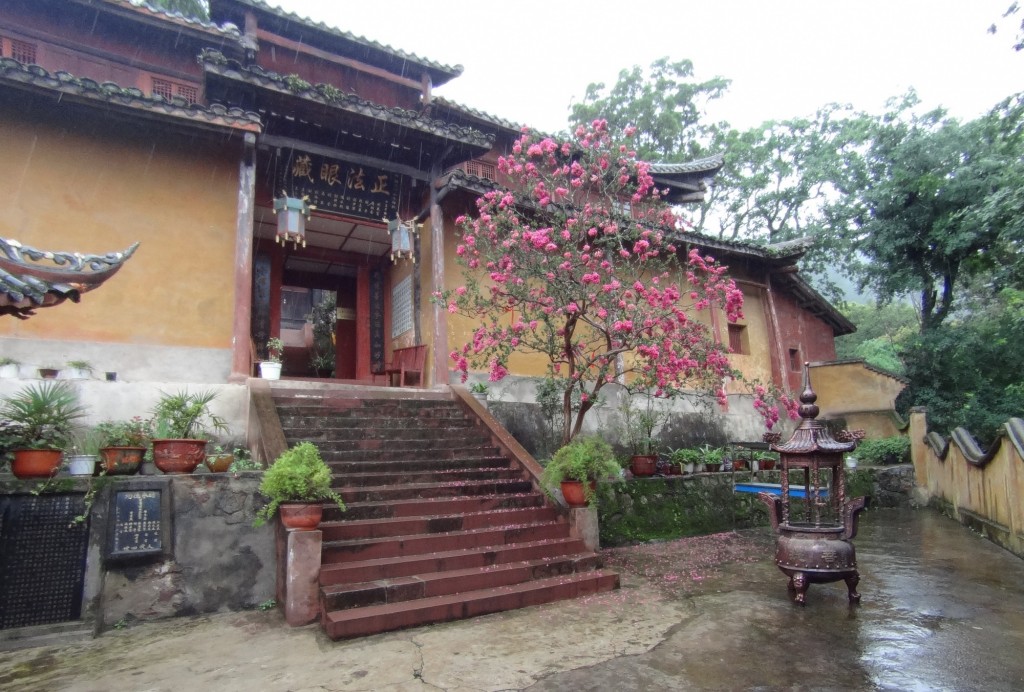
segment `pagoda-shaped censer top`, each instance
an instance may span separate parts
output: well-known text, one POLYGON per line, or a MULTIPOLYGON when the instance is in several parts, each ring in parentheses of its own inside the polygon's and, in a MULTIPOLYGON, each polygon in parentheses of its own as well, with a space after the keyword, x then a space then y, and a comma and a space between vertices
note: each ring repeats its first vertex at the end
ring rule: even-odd
POLYGON ((810 385, 808 364, 804 364, 804 384, 799 411, 802 420, 787 442, 772 444, 771 449, 779 453, 782 467, 779 494, 760 493, 759 497, 768 507, 772 526, 778 532, 776 564, 790 579, 790 588, 796 603, 803 605, 809 584, 846 580, 851 602, 860 602, 856 587, 859 580, 853 544, 849 541, 856 535, 857 514, 865 507, 865 497, 847 500, 845 477, 843 471, 844 455, 857 447, 855 434, 844 431, 843 440, 837 440, 825 425, 818 421, 819 407, 815 404, 817 397, 810 385), (791 485, 791 474, 802 480, 803 485, 791 485))

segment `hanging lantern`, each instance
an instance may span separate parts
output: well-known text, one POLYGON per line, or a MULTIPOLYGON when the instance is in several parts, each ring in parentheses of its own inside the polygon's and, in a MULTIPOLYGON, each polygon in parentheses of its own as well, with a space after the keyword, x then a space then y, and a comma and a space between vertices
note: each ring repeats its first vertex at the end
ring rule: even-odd
POLYGON ((299 244, 306 247, 305 230, 305 223, 314 207, 308 204, 308 197, 298 198, 290 197, 282 192, 282 196, 274 200, 274 212, 278 218, 276 241, 284 245, 289 241, 293 242, 296 248, 299 244))
POLYGON ((391 237, 391 259, 393 263, 403 259, 411 259, 415 265, 414 246, 414 236, 418 234, 418 226, 412 221, 401 221, 398 217, 388 221, 388 226, 391 237))

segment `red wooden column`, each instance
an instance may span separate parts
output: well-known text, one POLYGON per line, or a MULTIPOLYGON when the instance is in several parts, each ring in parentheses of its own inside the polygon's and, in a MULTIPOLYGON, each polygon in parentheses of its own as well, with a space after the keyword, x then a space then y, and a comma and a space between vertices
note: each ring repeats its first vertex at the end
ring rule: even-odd
POLYGON ((252 263, 253 243, 253 226, 255 187, 255 135, 247 132, 244 137, 244 148, 239 167, 239 180, 234 263, 234 305, 232 331, 232 356, 231 371, 228 378, 228 382, 242 382, 251 375, 250 355, 253 269, 252 263))
POLYGON ((370 339, 370 270, 368 266, 360 265, 357 270, 356 289, 356 379, 367 380, 372 379, 371 368, 370 339))
MULTIPOLYGON (((428 356, 432 358, 432 380, 424 383, 428 386, 445 386, 449 384, 448 361, 448 332, 447 309, 435 301, 433 304, 434 328, 432 349, 428 356)), ((431 292, 445 289, 445 267, 444 218, 438 198, 437 185, 431 185, 431 204, 430 209, 432 250, 431 255, 431 292)))

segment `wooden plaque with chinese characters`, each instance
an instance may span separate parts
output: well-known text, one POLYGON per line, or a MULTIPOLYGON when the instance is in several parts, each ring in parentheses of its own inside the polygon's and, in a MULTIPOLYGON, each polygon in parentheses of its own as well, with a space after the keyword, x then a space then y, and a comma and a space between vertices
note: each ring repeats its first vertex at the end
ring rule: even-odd
POLYGON ((275 194, 282 190, 293 197, 307 197, 310 204, 321 210, 378 222, 396 217, 401 193, 408 183, 405 176, 387 170, 295 150, 284 150, 277 160, 275 194))

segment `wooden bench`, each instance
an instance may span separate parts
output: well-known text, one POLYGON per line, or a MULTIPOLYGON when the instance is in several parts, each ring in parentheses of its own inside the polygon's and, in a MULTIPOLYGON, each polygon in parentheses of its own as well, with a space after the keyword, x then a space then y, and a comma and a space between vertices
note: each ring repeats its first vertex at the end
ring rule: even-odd
POLYGON ((391 364, 384 369, 383 373, 387 379, 388 386, 393 386, 393 376, 398 374, 398 386, 402 387, 407 386, 407 379, 409 375, 414 375, 418 378, 418 382, 422 387, 423 381, 423 372, 427 345, 419 345, 404 348, 394 349, 391 364))

